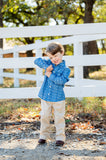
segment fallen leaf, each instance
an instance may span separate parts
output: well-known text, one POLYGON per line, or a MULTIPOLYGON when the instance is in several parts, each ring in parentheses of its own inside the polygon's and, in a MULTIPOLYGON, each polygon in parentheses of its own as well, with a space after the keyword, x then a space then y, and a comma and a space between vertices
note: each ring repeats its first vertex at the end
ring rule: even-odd
POLYGON ((33 98, 28 98, 28 101, 31 101, 32 99, 33 98))
POLYGON ((97 129, 92 132, 96 133, 100 130, 97 129))
POLYGON ((40 115, 36 115, 36 117, 40 117, 40 115))
POLYGON ((89 127, 93 129, 94 127, 95 126, 91 126, 89 127))
POLYGON ((76 129, 76 125, 74 124, 72 124, 71 129, 74 130, 76 129))
POLYGON ((24 111, 28 111, 28 109, 26 108, 24 108, 24 111))
POLYGON ((70 105, 67 106, 67 111, 70 111, 70 105))
POLYGON ((99 145, 100 144, 101 145, 105 145, 106 143, 105 141, 100 141, 99 145))
POLYGON ((70 117, 70 113, 69 115, 68 113, 66 117, 70 117))
POLYGON ((88 121, 87 124, 90 125, 90 121, 88 121))
POLYGON ((77 140, 80 141, 81 141, 81 139, 77 137, 77 140))

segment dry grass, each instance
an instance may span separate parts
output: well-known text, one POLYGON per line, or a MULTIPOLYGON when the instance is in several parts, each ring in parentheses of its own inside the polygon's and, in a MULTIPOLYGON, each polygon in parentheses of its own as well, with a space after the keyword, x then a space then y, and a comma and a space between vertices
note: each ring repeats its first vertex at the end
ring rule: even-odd
POLYGON ((102 66, 100 71, 96 71, 89 74, 89 76, 91 79, 102 80, 106 80, 106 66, 102 66))

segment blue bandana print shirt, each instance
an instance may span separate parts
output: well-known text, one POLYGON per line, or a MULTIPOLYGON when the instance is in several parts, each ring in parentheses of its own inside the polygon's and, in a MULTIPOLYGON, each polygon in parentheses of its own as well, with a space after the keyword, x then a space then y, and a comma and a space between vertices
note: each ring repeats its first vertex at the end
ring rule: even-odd
POLYGON ((50 59, 49 60, 41 59, 43 58, 38 58, 36 59, 35 59, 34 63, 41 68, 42 68, 46 70, 51 64, 53 68, 52 73, 49 78, 45 75, 43 84, 42 85, 38 95, 40 98, 46 101, 52 102, 56 102, 60 101, 65 100, 65 96, 63 88, 64 88, 65 83, 69 81, 70 69, 66 67, 64 59, 61 64, 56 65, 52 63, 50 59))

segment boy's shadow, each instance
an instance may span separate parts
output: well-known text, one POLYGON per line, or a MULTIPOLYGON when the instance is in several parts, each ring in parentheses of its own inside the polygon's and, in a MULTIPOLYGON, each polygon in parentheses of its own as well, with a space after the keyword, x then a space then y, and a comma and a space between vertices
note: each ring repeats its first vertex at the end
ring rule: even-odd
POLYGON ((59 153, 59 151, 61 155, 61 151, 63 147, 62 146, 60 147, 55 145, 55 141, 53 142, 48 142, 42 145, 41 144, 37 144, 37 146, 35 148, 35 153, 33 159, 34 160, 56 160, 59 153))

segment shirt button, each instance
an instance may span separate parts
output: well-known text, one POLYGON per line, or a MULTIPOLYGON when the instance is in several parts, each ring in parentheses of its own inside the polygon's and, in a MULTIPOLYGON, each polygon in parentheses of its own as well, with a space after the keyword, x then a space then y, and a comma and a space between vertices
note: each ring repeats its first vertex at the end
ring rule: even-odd
POLYGON ((52 87, 50 86, 49 86, 50 88, 52 87))
POLYGON ((50 95, 49 92, 48 95, 50 95))

